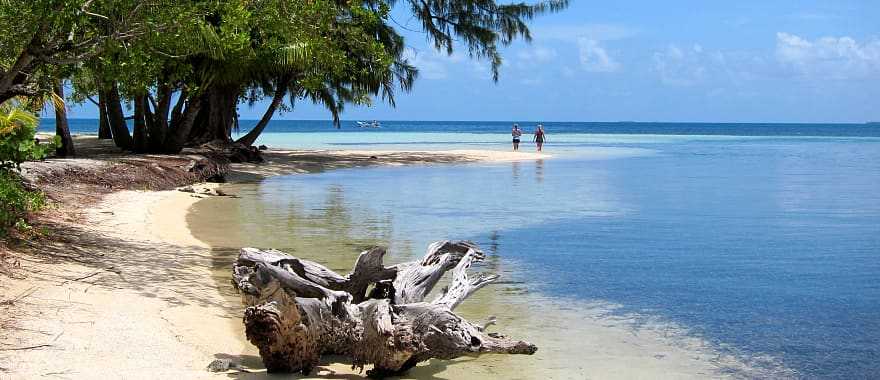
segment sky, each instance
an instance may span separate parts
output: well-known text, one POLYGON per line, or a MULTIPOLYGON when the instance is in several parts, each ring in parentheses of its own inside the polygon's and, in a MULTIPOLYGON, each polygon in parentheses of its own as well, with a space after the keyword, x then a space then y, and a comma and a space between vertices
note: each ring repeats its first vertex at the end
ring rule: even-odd
MULTIPOLYGON (((463 48, 450 55, 436 52, 425 34, 418 32, 418 24, 405 9, 394 9, 392 23, 405 35, 410 60, 421 70, 412 92, 396 94, 396 108, 378 102, 370 107, 347 107, 341 118, 350 120, 597 121, 731 122, 853 122, 880 121, 880 1, 775 1, 771 0, 709 1, 598 1, 572 0, 570 7, 559 13, 540 16, 531 22, 532 42, 517 41, 501 50, 505 60, 497 83, 493 82, 487 62, 471 59, 463 48)), ((293 111, 275 115, 276 119, 331 119, 328 111, 301 100, 293 111)), ((266 101, 250 107, 242 103, 239 111, 242 119, 259 119, 266 106, 266 101)), ((95 117, 97 112, 91 105, 72 106, 71 117, 95 117)))

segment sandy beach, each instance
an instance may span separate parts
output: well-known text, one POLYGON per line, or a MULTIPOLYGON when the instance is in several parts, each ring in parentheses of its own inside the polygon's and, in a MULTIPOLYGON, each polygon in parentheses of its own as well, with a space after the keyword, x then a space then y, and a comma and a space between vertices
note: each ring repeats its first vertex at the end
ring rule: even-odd
MULTIPOLYGON (((255 348, 246 341, 240 319, 242 308, 236 294, 222 294, 214 284, 210 248, 189 233, 186 218, 189 207, 206 196, 172 190, 168 191, 119 191, 105 195, 95 204, 67 206, 85 206, 78 220, 67 220, 64 228, 74 239, 38 249, 46 255, 24 255, 19 257, 20 267, 13 278, 0 277, 2 314, 9 318, 0 334, 0 378, 35 378, 45 376, 64 378, 91 378, 101 376, 121 376, 127 378, 152 378, 170 376, 189 378, 217 378, 204 369, 211 360, 228 358, 245 366, 260 367, 260 361, 255 348)), ((406 163, 426 164, 540 158, 533 154, 512 155, 501 152, 469 152, 279 151, 266 154, 268 164, 235 164, 231 177, 240 179, 348 167, 382 164, 400 165, 406 163)), ((347 372, 354 374, 345 364, 318 369, 316 376, 347 372)), ((217 186, 203 183, 194 186, 197 193, 217 186)), ((80 161, 71 164, 89 166, 94 162, 80 161)), ((64 161, 48 160, 50 166, 64 161)))
MULTIPOLYGON (((165 378, 220 378, 228 375, 207 372, 205 368, 214 359, 230 359, 251 372, 229 372, 235 377, 262 376, 264 370, 255 348, 245 340, 241 318, 242 307, 236 294, 215 284, 227 282, 228 269, 217 270, 212 262, 212 247, 193 236, 186 221, 189 208, 206 196, 174 190, 166 191, 117 191, 103 196, 98 203, 83 205, 81 218, 66 222, 65 228, 72 239, 39 248, 42 254, 22 254, 19 267, 12 278, 0 278, 2 293, 1 314, 7 317, 0 335, 0 378, 165 378)), ((534 357, 495 356, 461 359, 450 362, 432 361, 407 373, 408 378, 583 378, 702 378, 719 375, 719 368, 744 366, 733 358, 720 355, 698 339, 670 339, 669 328, 630 330, 627 319, 606 315, 603 308, 584 307, 567 320, 581 319, 579 328, 590 340, 575 340, 562 329, 542 339, 552 346, 542 346, 534 357), (580 361, 578 374, 565 369, 573 361, 580 361)), ((545 159, 548 154, 462 151, 421 152, 363 151, 277 151, 267 153, 267 164, 232 164, 232 180, 242 180, 273 175, 322 171, 336 168, 384 164, 393 165, 545 159)), ((351 371, 346 364, 323 365, 313 375, 318 378, 360 378, 363 374, 351 371)), ((553 312, 558 317, 533 319, 530 326, 504 326, 510 332, 557 323, 559 312, 553 312)), ((218 185, 200 184, 194 186, 197 193, 218 185)))

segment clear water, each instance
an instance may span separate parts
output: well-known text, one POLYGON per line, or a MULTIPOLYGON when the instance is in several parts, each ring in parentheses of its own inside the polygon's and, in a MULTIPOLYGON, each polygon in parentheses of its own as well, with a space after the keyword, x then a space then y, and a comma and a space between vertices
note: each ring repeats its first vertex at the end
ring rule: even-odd
MULTIPOLYGON (((505 279, 493 301, 476 305, 498 313, 506 301, 526 297, 605 302, 621 305, 615 312, 658 318, 682 326, 718 348, 744 358, 773 358, 802 378, 874 378, 880 373, 880 151, 880 127, 863 125, 780 125, 601 123, 548 123, 548 151, 558 156, 548 160, 493 164, 363 168, 270 178, 255 184, 236 185, 242 197, 214 236, 218 245, 233 248, 240 244, 272 246, 325 262, 343 272, 350 264, 353 252, 370 244, 391 244, 393 262, 420 255, 428 242, 446 237, 473 239, 492 252, 484 270, 501 273, 505 279)), ((261 142, 277 147, 336 149, 441 149, 456 148, 507 149, 507 123, 386 123, 382 130, 361 131, 349 125, 338 132, 321 122, 293 122, 273 124, 261 142)), ((230 208, 228 200, 215 199, 201 207, 230 208)))

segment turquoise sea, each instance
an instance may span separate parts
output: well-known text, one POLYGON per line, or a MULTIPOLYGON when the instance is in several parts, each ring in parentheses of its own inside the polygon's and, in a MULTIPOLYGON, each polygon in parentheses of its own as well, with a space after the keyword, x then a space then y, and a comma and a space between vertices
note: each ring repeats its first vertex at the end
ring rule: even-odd
MULTIPOLYGON (((357 246, 374 241, 390 244, 397 260, 420 255, 428 242, 443 238, 473 239, 491 254, 483 270, 501 273, 512 298, 530 297, 614 304, 613 312, 677 325, 722 351, 765 369, 742 376, 853 379, 878 377, 880 373, 880 125, 653 123, 544 123, 549 137, 545 149, 553 159, 520 162, 346 169, 311 174, 274 177, 238 188, 249 200, 239 206, 237 229, 260 236, 264 244, 293 249, 301 241, 337 238, 357 246)), ((321 149, 509 149, 509 122, 384 122, 381 130, 361 130, 348 121, 338 131, 324 121, 285 121, 273 123, 259 142, 274 147, 321 149)), ((533 151, 533 145, 524 141, 522 150, 533 151)), ((522 122, 528 133, 535 123, 522 122)), ((318 251, 304 254, 320 259, 318 251)))

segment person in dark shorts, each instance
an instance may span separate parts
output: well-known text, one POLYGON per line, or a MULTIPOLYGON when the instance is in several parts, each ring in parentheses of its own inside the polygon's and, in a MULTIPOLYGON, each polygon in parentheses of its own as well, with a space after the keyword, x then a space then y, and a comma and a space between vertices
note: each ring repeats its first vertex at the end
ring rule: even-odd
POLYGON ((522 134, 522 130, 519 128, 518 124, 514 124, 513 127, 511 134, 512 136, 513 149, 514 151, 518 151, 520 140, 522 134))
POLYGON ((542 151, 542 149, 543 145, 546 140, 546 137, 544 129, 542 124, 538 124, 538 125, 534 134, 534 140, 536 143, 537 147, 537 151, 542 151))

